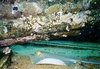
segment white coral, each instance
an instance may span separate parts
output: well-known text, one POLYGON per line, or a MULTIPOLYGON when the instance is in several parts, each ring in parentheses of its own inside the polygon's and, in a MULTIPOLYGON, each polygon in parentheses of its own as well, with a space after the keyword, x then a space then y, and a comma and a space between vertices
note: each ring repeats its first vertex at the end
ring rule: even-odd
POLYGON ((34 23, 32 26, 32 30, 33 30, 38 33, 42 33, 43 31, 42 25, 41 27, 38 23, 34 23))
POLYGON ((73 19, 73 23, 74 22, 77 24, 83 23, 87 22, 87 18, 88 16, 84 14, 83 15, 83 11, 82 13, 73 14, 73 16, 71 18, 73 19))
POLYGON ((27 2, 23 11, 25 14, 32 15, 36 15, 42 12, 42 10, 38 5, 38 4, 33 2, 31 3, 27 2))
POLYGON ((7 54, 11 53, 11 49, 9 47, 5 47, 7 48, 4 48, 3 53, 7 54))
POLYGON ((70 19, 72 15, 72 13, 68 12, 70 13, 60 16, 60 20, 63 22, 71 23, 69 22, 71 22, 70 19))

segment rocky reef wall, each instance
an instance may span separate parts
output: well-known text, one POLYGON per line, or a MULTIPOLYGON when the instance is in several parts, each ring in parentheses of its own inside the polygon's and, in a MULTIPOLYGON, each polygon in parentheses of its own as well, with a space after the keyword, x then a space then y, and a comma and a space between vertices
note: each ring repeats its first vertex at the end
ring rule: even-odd
POLYGON ((100 41, 100 35, 99 35, 100 30, 99 26, 100 18, 100 12, 99 8, 100 2, 97 0, 77 0, 63 0, 59 1, 59 2, 55 0, 51 0, 45 1, 44 0, 38 1, 18 1, 16 0, 13 4, 6 2, 2 2, 0 1, 0 37, 0 45, 2 46, 6 46, 11 45, 17 43, 21 43, 29 41, 47 40, 53 39, 66 38, 74 37, 74 36, 81 39, 82 40, 88 38, 94 41, 100 41))

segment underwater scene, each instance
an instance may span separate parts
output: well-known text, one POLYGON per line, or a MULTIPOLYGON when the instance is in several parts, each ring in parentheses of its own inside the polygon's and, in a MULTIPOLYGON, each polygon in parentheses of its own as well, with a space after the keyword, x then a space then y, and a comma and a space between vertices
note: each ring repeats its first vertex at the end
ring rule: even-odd
POLYGON ((0 69, 100 69, 100 1, 98 0, 0 0, 0 69))

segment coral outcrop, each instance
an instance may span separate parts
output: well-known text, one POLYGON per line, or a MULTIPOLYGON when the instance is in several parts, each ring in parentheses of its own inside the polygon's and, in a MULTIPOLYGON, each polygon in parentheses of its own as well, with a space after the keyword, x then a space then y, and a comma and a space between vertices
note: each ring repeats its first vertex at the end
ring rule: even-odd
MULTIPOLYGON (((84 7, 87 3, 90 6, 91 1, 86 1, 86 4, 82 1, 83 2, 79 1, 74 3, 72 2, 68 2, 64 4, 56 4, 52 5, 46 8, 41 8, 39 4, 41 2, 28 2, 24 1, 19 3, 18 2, 14 2, 16 3, 12 6, 10 5, 6 5, 6 8, 2 3, 2 7, 0 7, 0 8, 4 8, 3 10, 0 10, 1 11, 0 18, 1 16, 0 25, 0 36, 1 42, 0 40, 0 45, 5 46, 10 45, 16 43, 29 41, 27 40, 33 40, 44 39, 48 40, 53 38, 60 37, 58 38, 65 37, 74 36, 78 35, 94 33, 94 30, 92 29, 96 28, 96 27, 100 20, 99 16, 100 14, 100 10, 89 10, 89 7, 86 8, 84 7), (83 32, 86 31, 88 28, 88 32, 87 33, 83 32), (9 43, 10 39, 13 42, 9 43), (5 9, 7 8, 11 8, 9 10, 5 9), (32 38, 26 38, 30 36, 32 38), (12 10, 14 13, 15 14, 12 14, 12 10), (6 10, 6 12, 2 12, 5 10, 6 10), (15 8, 19 8, 16 10, 15 9, 15 8), (20 18, 19 15, 17 15, 20 13, 20 18), (19 13, 17 14, 15 13, 15 12, 19 13), (4 15, 8 14, 7 15, 7 16, 4 15)), ((48 4, 46 5, 48 6, 48 4)))

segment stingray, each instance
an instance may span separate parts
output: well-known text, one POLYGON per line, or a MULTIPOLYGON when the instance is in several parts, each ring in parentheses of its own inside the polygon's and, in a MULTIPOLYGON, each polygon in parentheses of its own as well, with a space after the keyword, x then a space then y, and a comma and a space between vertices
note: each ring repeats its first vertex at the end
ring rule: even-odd
POLYGON ((61 65, 69 66, 73 65, 79 61, 83 63, 96 64, 100 64, 100 62, 97 62, 85 60, 81 60, 67 57, 67 56, 55 54, 42 51, 37 51, 35 54, 31 54, 30 57, 31 61, 35 64, 48 64, 61 65))

